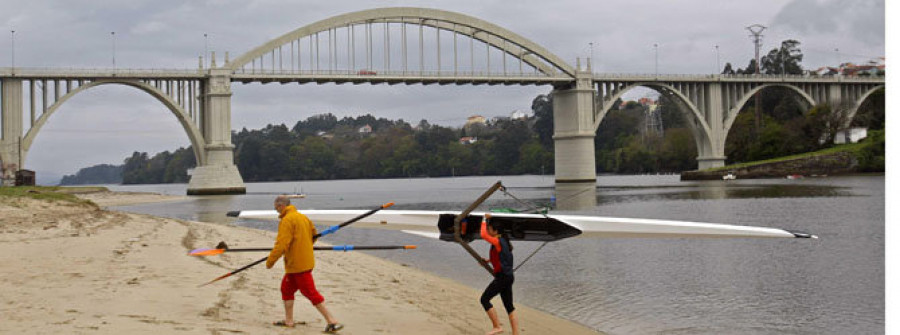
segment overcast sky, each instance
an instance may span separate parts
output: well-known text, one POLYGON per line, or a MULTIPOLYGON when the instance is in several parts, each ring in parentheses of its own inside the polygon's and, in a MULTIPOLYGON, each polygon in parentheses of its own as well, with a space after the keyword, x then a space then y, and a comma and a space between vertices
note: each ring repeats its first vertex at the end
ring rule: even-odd
MULTIPOLYGON (((233 58, 287 32, 331 16, 378 7, 426 7, 463 13, 498 25, 536 42, 574 66, 576 57, 589 57, 593 43, 594 72, 649 73, 654 72, 654 43, 658 44, 659 73, 706 74, 716 71, 716 44, 722 67, 727 62, 743 68, 753 55, 753 47, 745 27, 756 23, 767 26, 763 40, 763 54, 787 39, 800 40, 806 69, 844 62, 863 62, 885 55, 885 4, 883 0, 758 0, 754 1, 662 0, 593 1, 589 0, 533 1, 456 0, 452 1, 277 1, 273 0, 143 1, 22 1, 0 0, 0 24, 8 35, 0 41, 0 67, 11 66, 11 30, 15 30, 16 67, 112 67, 112 31, 116 31, 116 66, 120 68, 196 68, 205 46, 221 55, 227 50, 233 58)), ((378 117, 405 120, 414 124, 422 119, 446 126, 461 126, 468 115, 501 116, 517 109, 528 110, 535 95, 548 93, 551 87, 402 85, 270 85, 233 83, 232 127, 254 129, 270 124, 293 124, 315 114, 332 113, 340 117, 370 113, 378 117)), ((39 181, 48 181, 90 165, 105 163, 118 164, 134 150, 154 153, 191 144, 173 115, 152 97, 128 87, 104 86, 83 92, 65 103, 38 135, 27 158, 26 167, 38 171, 39 181)))

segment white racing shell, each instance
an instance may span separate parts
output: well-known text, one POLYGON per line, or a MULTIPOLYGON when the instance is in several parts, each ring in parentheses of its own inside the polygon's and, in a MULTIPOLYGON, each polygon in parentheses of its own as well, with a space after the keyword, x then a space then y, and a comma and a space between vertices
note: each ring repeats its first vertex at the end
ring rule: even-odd
MULTIPOLYGON (((665 220, 603 217, 593 216, 494 213, 490 213, 492 217, 502 217, 541 221, 549 217, 565 223, 581 231, 584 237, 672 238, 746 238, 750 237, 767 238, 818 238, 814 235, 776 228, 665 220)), ((434 236, 438 231, 437 223, 441 214, 459 214, 455 211, 382 210, 355 223, 355 227, 373 227, 404 230, 412 230, 429 233, 422 236, 434 236)), ((366 210, 298 210, 317 224, 332 225, 341 223, 367 212, 366 210)), ((228 216, 247 219, 278 220, 278 213, 273 210, 247 210, 229 212, 228 216)), ((486 213, 473 212, 470 214, 480 216, 486 213)))

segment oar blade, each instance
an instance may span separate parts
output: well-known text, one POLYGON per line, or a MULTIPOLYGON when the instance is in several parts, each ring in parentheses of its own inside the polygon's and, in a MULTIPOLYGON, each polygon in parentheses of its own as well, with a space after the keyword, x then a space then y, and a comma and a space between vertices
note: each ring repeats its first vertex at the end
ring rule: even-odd
POLYGON ((230 272, 210 281, 206 283, 197 286, 199 287, 203 287, 213 283, 220 280, 228 277, 235 273, 236 272, 230 272))
POLYGON ((201 248, 199 249, 195 249, 191 251, 190 251, 189 255, 194 256, 210 256, 223 254, 226 250, 227 249, 217 249, 201 248))

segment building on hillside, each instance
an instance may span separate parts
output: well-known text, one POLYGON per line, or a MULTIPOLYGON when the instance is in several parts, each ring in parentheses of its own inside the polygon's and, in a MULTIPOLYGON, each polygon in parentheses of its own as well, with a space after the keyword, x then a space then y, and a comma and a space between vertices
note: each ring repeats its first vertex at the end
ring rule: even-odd
POLYGON ((515 120, 527 120, 530 116, 528 112, 521 110, 514 110, 510 115, 510 119, 515 120))
POLYGON ((473 137, 467 136, 466 137, 462 137, 459 139, 459 143, 465 145, 469 144, 473 144, 477 142, 478 141, 477 137, 473 137))
POLYGON ((869 61, 865 64, 860 65, 848 62, 840 64, 838 67, 833 67, 825 66, 808 72, 808 74, 825 76, 838 74, 851 76, 854 75, 868 75, 873 76, 881 74, 883 75, 885 71, 885 57, 880 57, 869 61))
POLYGON ((863 139, 867 137, 867 129, 864 127, 855 127, 840 131, 835 135, 834 143, 837 144, 856 143, 863 139))
POLYGON ((468 117, 466 122, 466 126, 474 124, 486 124, 486 119, 484 116, 478 115, 471 115, 473 116, 468 117))
POLYGON ((324 131, 319 131, 315 134, 318 136, 324 139, 329 140, 333 139, 334 136, 335 135, 324 131))
POLYGON ((653 99, 648 97, 643 97, 645 98, 640 98, 638 101, 638 103, 644 106, 656 105, 657 103, 657 101, 653 99))
POLYGON ((372 128, 369 124, 367 124, 357 130, 359 131, 358 132, 362 134, 367 134, 372 133, 373 129, 372 128))

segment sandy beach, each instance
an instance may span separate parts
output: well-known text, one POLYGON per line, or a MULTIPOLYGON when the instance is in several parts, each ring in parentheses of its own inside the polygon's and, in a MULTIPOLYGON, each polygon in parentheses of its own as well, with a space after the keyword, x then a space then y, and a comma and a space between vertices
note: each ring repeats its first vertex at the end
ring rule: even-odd
MULTIPOLYGON (((60 201, 0 196, 0 328, 3 334, 61 334, 104 333, 127 334, 269 334, 321 334, 326 322, 305 299, 297 299, 294 319, 308 323, 291 329, 273 327, 270 323, 284 316, 278 288, 284 271, 281 261, 270 271, 262 265, 205 287, 197 286, 265 255, 235 253, 203 258, 186 255, 191 249, 215 246, 221 240, 232 246, 263 247, 272 245, 275 233, 234 226, 178 220, 103 210, 107 206, 179 199, 161 195, 105 192, 78 195, 97 204, 76 204, 60 201)), ((317 285, 331 311, 346 327, 340 334, 484 334, 490 327, 478 300, 480 292, 452 281, 361 253, 345 252, 319 252, 314 272, 317 285)), ((585 327, 518 304, 523 334, 598 334, 585 327)), ((508 322, 501 308, 501 319, 509 335, 508 322)))

